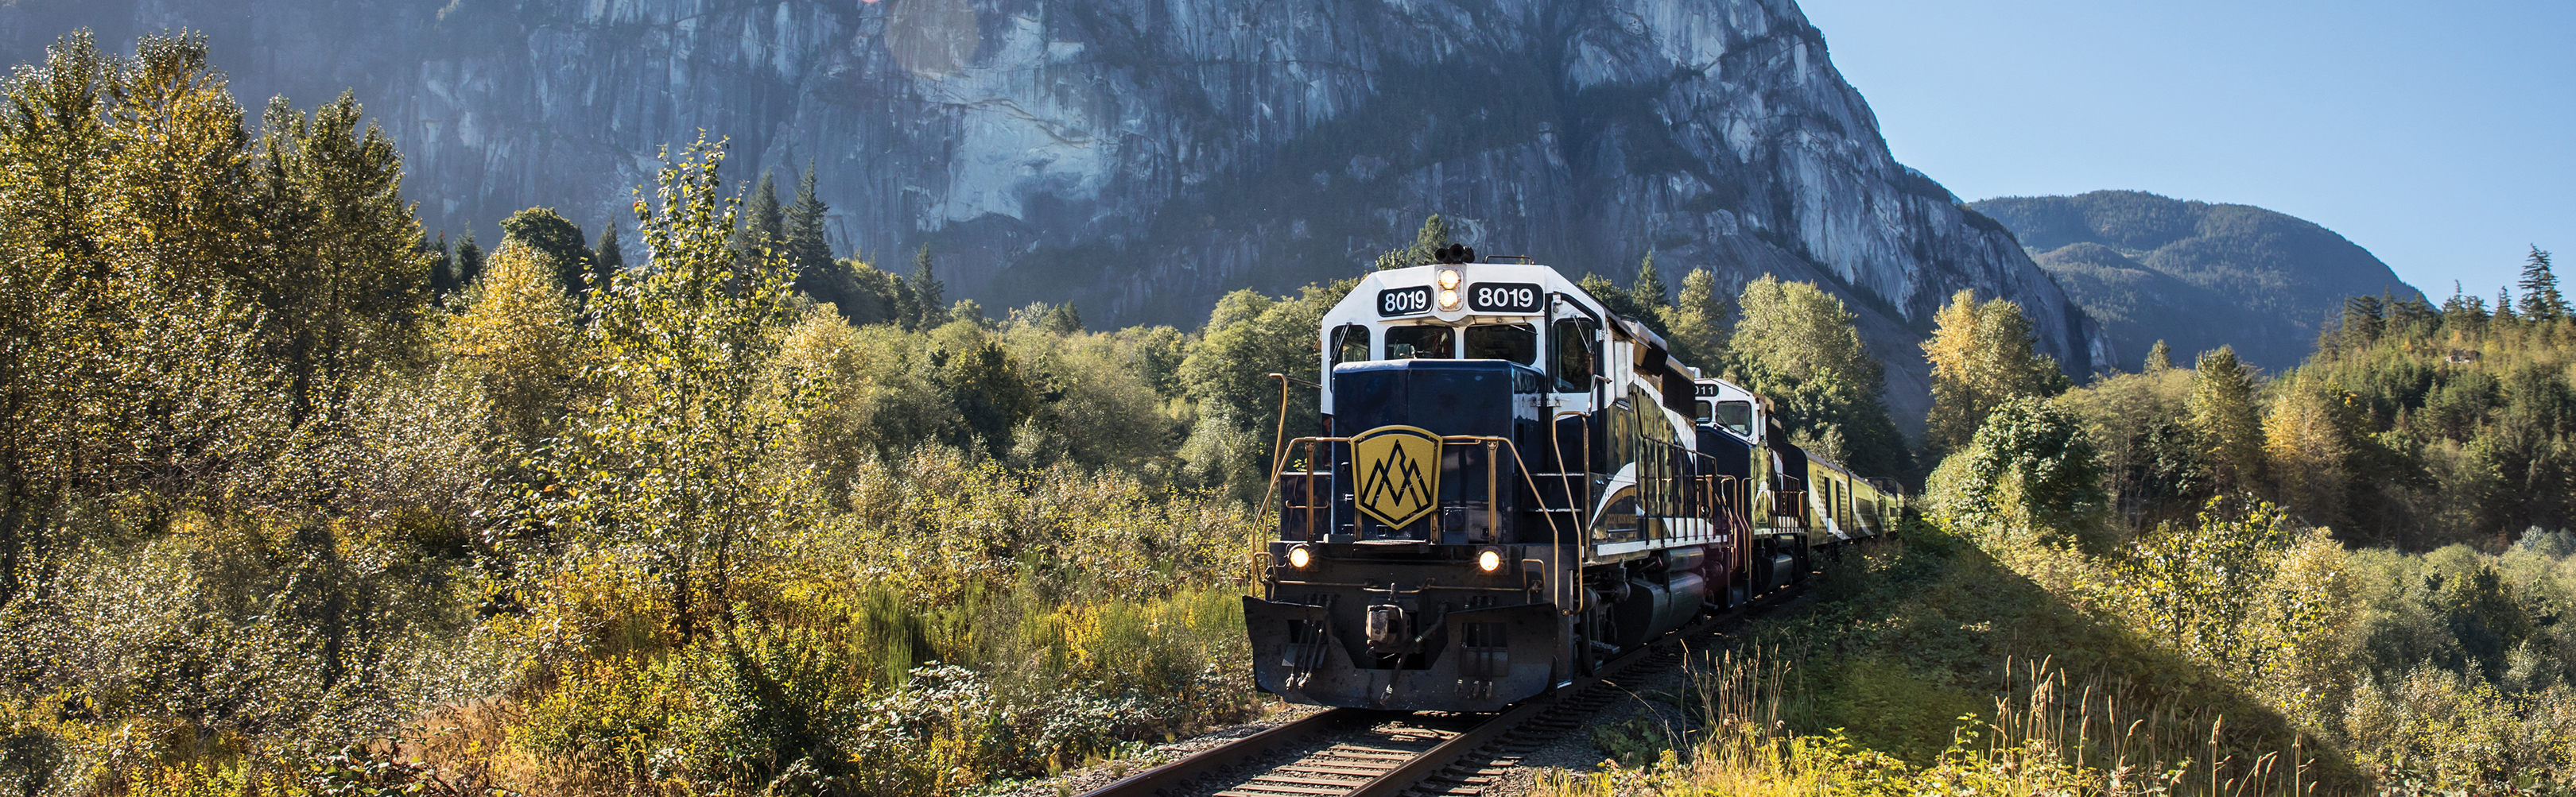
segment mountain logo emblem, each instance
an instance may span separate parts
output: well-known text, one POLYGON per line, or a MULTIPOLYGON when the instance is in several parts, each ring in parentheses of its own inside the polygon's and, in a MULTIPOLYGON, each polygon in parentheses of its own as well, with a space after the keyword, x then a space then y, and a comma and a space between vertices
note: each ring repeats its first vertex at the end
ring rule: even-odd
POLYGON ((1406 426, 1384 426, 1364 432, 1351 440, 1355 482, 1354 501, 1364 514, 1392 528, 1402 528, 1437 510, 1442 443, 1439 437, 1424 429, 1406 426))

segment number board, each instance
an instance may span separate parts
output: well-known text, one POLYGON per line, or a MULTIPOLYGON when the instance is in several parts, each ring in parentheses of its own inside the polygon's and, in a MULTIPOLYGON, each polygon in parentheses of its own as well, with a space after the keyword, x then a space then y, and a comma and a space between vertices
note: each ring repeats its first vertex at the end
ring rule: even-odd
POLYGON ((1431 309, 1431 289, 1427 285, 1403 288, 1393 288, 1380 291, 1377 297, 1377 312, 1382 317, 1392 317, 1425 313, 1431 309))
POLYGON ((1477 283, 1469 286, 1467 303, 1471 311, 1516 314, 1536 314, 1540 312, 1545 294, 1541 285, 1525 283, 1477 283))
POLYGON ((1710 397, 1720 395, 1720 389, 1718 385, 1710 383, 1694 383, 1694 391, 1697 396, 1706 397, 1710 397))

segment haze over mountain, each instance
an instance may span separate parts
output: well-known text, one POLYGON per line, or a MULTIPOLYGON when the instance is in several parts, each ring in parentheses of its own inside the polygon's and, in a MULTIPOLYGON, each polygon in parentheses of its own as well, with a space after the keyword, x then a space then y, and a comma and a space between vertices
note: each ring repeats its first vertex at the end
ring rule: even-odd
POLYGON ((2339 313, 2348 296, 2386 293, 2398 297, 2420 296, 2371 253, 2317 224, 2258 207, 2179 200, 2138 191, 2097 191, 2075 196, 1995 198, 1972 203, 1971 207, 2011 228, 2028 251, 2102 327, 2125 360, 2110 364, 2131 371, 2155 340, 2167 340, 2179 364, 2197 352, 2232 344, 2242 359, 2274 372, 2297 365, 2313 348, 2320 325, 2339 313))
POLYGON ((588 228, 630 217, 633 187, 649 180, 656 150, 706 134, 730 139, 735 178, 815 164, 838 246, 898 267, 915 246, 930 244, 949 286, 994 310, 1034 300, 1075 301, 1095 323, 1163 322, 1195 327, 1221 292, 1247 286, 1273 291, 1361 271, 1376 253, 1408 241, 1426 213, 1447 213, 1460 239, 1489 254, 1526 253, 1569 270, 1627 276, 1650 248, 1670 278, 1704 265, 1736 285, 1763 273, 1826 284, 1851 302, 1874 354, 1886 361, 1897 418, 1920 419, 1929 391, 1918 342, 1940 302, 1962 287, 2018 300, 2032 315, 2044 349, 2080 375, 2109 354, 2105 339, 2002 227, 1966 209, 1937 182, 1892 160, 1868 105, 1832 68, 1823 36, 1789 0, 1423 0, 1407 3, 1275 3, 1256 0, 799 0, 751 3, 692 0, 280 0, 248 5, 210 0, 23 0, 0 8, 0 57, 24 63, 65 30, 90 25, 113 47, 146 30, 202 29, 242 95, 319 102, 349 87, 399 143, 428 227, 494 237, 493 222, 522 207, 551 205, 588 228))

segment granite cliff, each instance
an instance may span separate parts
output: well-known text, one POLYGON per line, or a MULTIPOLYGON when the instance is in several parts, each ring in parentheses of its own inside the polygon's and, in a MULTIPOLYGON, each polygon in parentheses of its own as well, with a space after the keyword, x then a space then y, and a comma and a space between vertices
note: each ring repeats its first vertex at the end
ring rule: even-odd
POLYGON ((1867 105, 1830 65, 1824 37, 1789 0, 797 0, 276 0, 247 6, 214 0, 22 0, 0 7, 0 56, 21 63, 76 25, 118 44, 143 30, 201 29, 245 98, 282 94, 305 106, 352 88, 407 153, 410 191, 432 229, 481 231, 519 207, 551 205, 588 227, 621 219, 659 150, 707 134, 729 138, 736 177, 815 164, 839 248, 894 260, 927 242, 951 287, 994 308, 1036 300, 1077 302, 1094 322, 1195 324, 1220 292, 1247 286, 1275 291, 1356 271, 1438 211, 1477 249, 1625 277, 1649 248, 1672 276, 1702 265, 1737 283, 1766 272, 1829 284, 1863 314, 1863 332, 1890 367, 1890 398, 1903 422, 1919 419, 1928 396, 1918 341, 1941 300, 1962 287, 2016 299, 2033 315, 2043 348, 2079 375, 2108 360, 2108 342, 2007 231, 1891 157, 1867 105))

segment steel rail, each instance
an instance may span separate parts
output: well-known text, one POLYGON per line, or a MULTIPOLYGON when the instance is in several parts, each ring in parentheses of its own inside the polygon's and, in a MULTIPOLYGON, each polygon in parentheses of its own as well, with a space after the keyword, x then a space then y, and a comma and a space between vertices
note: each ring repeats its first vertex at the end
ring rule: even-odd
MULTIPOLYGON (((1578 677, 1566 685, 1516 705, 1442 741, 1366 781, 1357 782, 1337 797, 1393 797, 1435 776, 1461 758, 1504 738, 1512 731, 1612 679, 1626 675, 1632 668, 1674 645, 1715 631, 1726 625, 1772 610, 1804 590, 1787 588, 1668 634, 1608 661, 1591 676, 1578 677)), ((1084 793, 1081 797, 1151 797, 1203 791, 1191 782, 1239 764, 1255 756, 1343 728, 1367 723, 1369 718, 1386 716, 1389 712, 1337 707, 1203 751, 1084 793)))
POLYGON ((1242 739, 1197 752, 1172 763, 1141 772, 1086 793, 1081 797, 1140 797, 1158 794, 1167 789, 1185 785, 1189 781, 1238 763, 1247 758, 1282 746, 1304 741, 1309 738, 1358 721, 1365 716, 1375 713, 1364 709, 1336 708, 1310 715, 1287 724, 1268 729, 1242 739))

